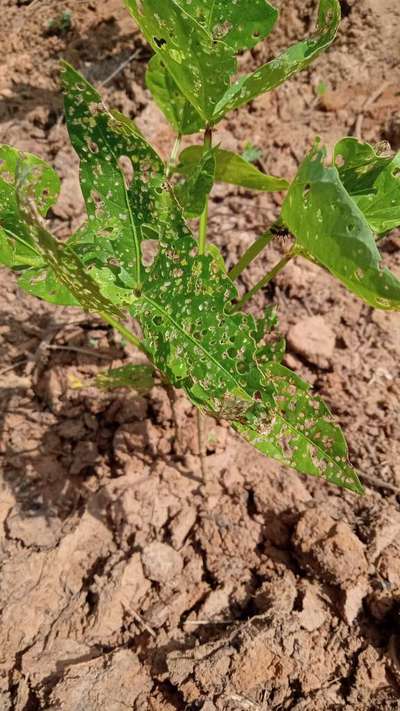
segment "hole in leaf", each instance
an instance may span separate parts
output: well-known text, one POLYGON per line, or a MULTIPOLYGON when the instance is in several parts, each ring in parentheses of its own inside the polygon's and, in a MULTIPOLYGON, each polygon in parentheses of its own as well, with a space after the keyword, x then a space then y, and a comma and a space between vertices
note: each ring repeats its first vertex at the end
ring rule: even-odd
POLYGON ((155 37, 153 38, 156 45, 160 48, 164 45, 166 44, 166 40, 162 38, 159 38, 155 37))
POLYGON ((160 246, 158 240, 149 239, 142 241, 142 262, 145 267, 151 267, 153 264, 158 254, 160 246))
POLYGON ((99 102, 90 102, 88 107, 91 114, 94 115, 103 111, 103 107, 101 103, 99 102))
POLYGON ((133 176, 133 167, 132 162, 128 156, 123 155, 118 158, 118 164, 123 174, 125 181, 126 187, 129 188, 132 182, 133 176))
POLYGON ((396 166, 398 167, 395 167, 392 173, 393 177, 397 179, 398 178, 400 178, 400 166, 396 166))
POLYGON ((9 183, 13 183, 13 177, 7 170, 1 172, 1 176, 4 181, 9 183))
POLYGON ((97 192, 98 191, 93 190, 91 192, 91 197, 96 207, 96 208, 100 209, 99 208, 103 207, 103 203, 101 195, 97 192))
POLYGON ((99 152, 99 148, 96 142, 91 140, 89 140, 88 143, 89 150, 94 154, 100 153, 99 152))
POLYGON ((335 161, 335 165, 339 168, 344 166, 346 162, 346 161, 343 155, 339 154, 336 158, 335 161))

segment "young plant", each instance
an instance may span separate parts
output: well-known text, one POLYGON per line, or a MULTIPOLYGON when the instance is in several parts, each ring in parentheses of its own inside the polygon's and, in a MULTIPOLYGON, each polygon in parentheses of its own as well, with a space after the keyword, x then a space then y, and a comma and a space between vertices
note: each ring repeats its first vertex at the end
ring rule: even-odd
POLYGON ((309 385, 281 364, 285 346, 276 329, 277 319, 271 307, 260 320, 242 311, 246 303, 298 254, 319 264, 372 307, 389 310, 400 309, 400 281, 383 266, 376 241, 400 224, 400 156, 382 155, 354 138, 345 138, 336 145, 332 162, 317 141, 292 182, 266 175, 242 157, 213 144, 213 129, 229 111, 240 107, 307 67, 334 40, 340 20, 339 0, 320 0, 317 30, 313 36, 294 45, 250 74, 237 76, 237 54, 263 40, 272 31, 279 12, 266 0, 125 0, 128 7, 154 51, 147 73, 147 85, 178 136, 170 160, 165 164, 130 119, 104 106, 98 91, 67 63, 62 69, 66 119, 71 141, 80 159, 80 179, 87 210, 87 222, 63 244, 52 235, 45 218, 58 197, 59 179, 51 167, 40 159, 7 146, 0 147, 0 262, 17 273, 21 289, 52 303, 79 307, 98 315, 147 355, 150 366, 129 365, 98 378, 99 387, 130 386, 139 389, 150 386, 156 370, 168 385, 183 389, 200 411, 225 420, 258 450, 290 467, 361 494, 363 489, 356 472, 349 464, 345 438, 321 399, 311 394, 309 385), (219 249, 207 241, 208 197, 216 180, 256 190, 286 192, 281 215, 270 231, 259 237, 228 274, 219 249), (279 264, 239 300, 235 282, 243 271, 282 230, 291 234, 294 242, 279 264), (180 152, 181 136, 202 131, 203 143, 180 152), (198 237, 194 237, 186 219, 200 217, 198 237), (140 327, 142 335, 139 339, 127 324, 132 317, 140 327), (156 255, 149 259, 148 245, 156 246, 156 255))

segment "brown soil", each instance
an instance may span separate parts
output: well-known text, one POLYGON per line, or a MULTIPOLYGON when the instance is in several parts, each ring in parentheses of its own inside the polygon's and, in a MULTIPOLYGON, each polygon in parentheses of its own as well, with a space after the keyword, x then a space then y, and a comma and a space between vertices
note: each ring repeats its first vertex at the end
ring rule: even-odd
MULTIPOLYGON (((206 464, 215 481, 207 499, 202 495, 194 411, 180 395, 173 411, 165 391, 157 386, 147 398, 124 392, 109 394, 73 389, 74 382, 135 355, 96 319, 70 309, 57 309, 29 298, 16 288, 14 278, 3 272, 0 290, 0 369, 2 484, 0 503, 1 578, 0 583, 0 711, 48 709, 96 711, 199 709, 213 710, 378 711, 400 709, 400 451, 399 396, 400 316, 373 311, 349 294, 320 269, 298 259, 253 304, 256 311, 268 301, 278 304, 283 331, 288 334, 287 364, 308 378, 329 403, 348 436, 352 460, 365 476, 367 495, 359 499, 317 481, 300 477, 257 454, 222 424, 208 423, 206 464)), ((58 58, 63 55, 99 84, 137 49, 138 56, 104 88, 107 98, 137 121, 164 154, 170 149, 172 135, 142 87, 147 50, 118 0, 37 2, 2 0, 0 39, 0 139, 47 157, 63 177, 62 196, 53 216, 53 227, 62 238, 83 219, 75 159, 67 141, 58 86, 58 58), (73 26, 66 34, 51 34, 47 23, 69 8, 73 26)), ((219 132, 225 147, 241 149, 249 139, 263 150, 263 166, 275 174, 291 175, 316 134, 331 146, 337 137, 356 132, 374 142, 387 139, 400 148, 399 50, 400 16, 397 0, 343 0, 344 20, 337 44, 312 70, 230 118, 219 132), (323 79, 329 89, 320 99, 315 89, 323 79)), ((213 233, 231 264, 278 211, 278 198, 217 187, 210 216, 213 233)), ((311 29, 315 0, 281 0, 282 21, 273 41, 243 58, 243 64, 255 64, 311 29)), ((279 246, 253 266, 242 282, 250 285, 278 257, 279 246)), ((384 243, 385 260, 400 272, 400 241, 396 235, 384 243)))

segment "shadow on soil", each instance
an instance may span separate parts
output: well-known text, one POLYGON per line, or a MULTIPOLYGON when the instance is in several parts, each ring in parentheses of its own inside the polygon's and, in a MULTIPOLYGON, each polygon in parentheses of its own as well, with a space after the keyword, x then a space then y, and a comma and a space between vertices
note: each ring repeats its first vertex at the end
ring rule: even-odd
MULTIPOLYGON (((136 33, 132 24, 132 34, 121 34, 117 21, 113 18, 93 25, 83 36, 73 26, 69 32, 58 34, 64 42, 63 48, 56 51, 50 57, 55 61, 66 60, 82 72, 88 80, 98 85, 108 81, 113 74, 137 51, 138 57, 131 62, 133 74, 136 82, 143 83, 146 64, 151 52, 140 36, 136 33), (119 49, 116 53, 111 53, 114 47, 119 49)), ((45 128, 49 129, 61 115, 63 108, 63 101, 60 89, 51 90, 28 82, 21 82, 12 84, 12 90, 9 95, 0 98, 0 123, 23 120, 27 114, 37 109, 46 110, 48 117, 45 128)), ((130 81, 124 77, 124 72, 120 71, 114 81, 129 95, 131 91, 130 81)), ((43 36, 44 42, 49 33, 44 23, 43 36)))

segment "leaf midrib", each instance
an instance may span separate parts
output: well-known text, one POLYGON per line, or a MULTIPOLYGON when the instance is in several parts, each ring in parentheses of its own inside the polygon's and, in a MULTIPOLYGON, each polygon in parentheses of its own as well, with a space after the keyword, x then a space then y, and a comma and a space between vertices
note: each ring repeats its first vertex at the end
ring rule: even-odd
MULTIPOLYGON (((245 400, 250 396, 243 387, 229 371, 227 371, 221 363, 212 356, 206 348, 190 334, 189 335, 177 321, 154 300, 146 294, 142 294, 140 298, 146 301, 154 308, 165 318, 188 340, 196 347, 198 347, 224 374, 226 376, 233 381, 238 388, 243 393, 245 400)), ((251 406, 249 402, 249 407, 251 406)))
MULTIPOLYGON (((132 229, 132 233, 135 253, 136 265, 135 263, 136 280, 139 288, 141 282, 141 249, 136 226, 130 204, 129 197, 124 174, 119 166, 117 157, 104 132, 101 122, 99 122, 99 130, 114 159, 116 169, 122 181, 125 202, 129 217, 129 221, 132 229)), ((105 114, 115 120, 111 113, 107 111, 105 114)))

